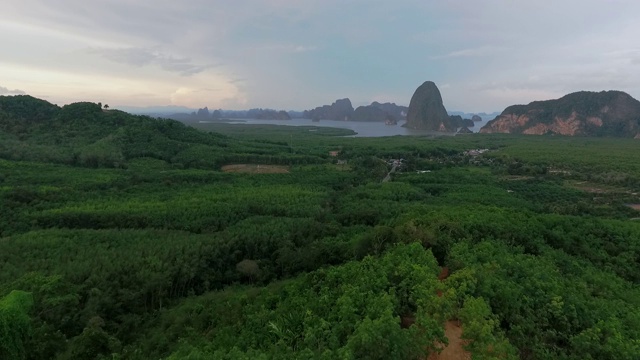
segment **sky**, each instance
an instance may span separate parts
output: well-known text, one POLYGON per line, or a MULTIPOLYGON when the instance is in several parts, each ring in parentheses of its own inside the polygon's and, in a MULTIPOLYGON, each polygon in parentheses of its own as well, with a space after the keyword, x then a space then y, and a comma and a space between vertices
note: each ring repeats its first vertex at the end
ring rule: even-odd
POLYGON ((556 98, 575 91, 622 90, 640 99, 640 0, 446 0, 180 0, 3 0, 0 16, 0 95, 28 94, 60 105, 80 101, 103 102, 112 106, 184 106, 192 108, 229 109, 265 108, 305 110, 349 96, 355 107, 377 101, 408 105, 414 90, 426 80, 434 81, 441 91, 446 109, 473 112, 499 112, 509 105, 556 98))

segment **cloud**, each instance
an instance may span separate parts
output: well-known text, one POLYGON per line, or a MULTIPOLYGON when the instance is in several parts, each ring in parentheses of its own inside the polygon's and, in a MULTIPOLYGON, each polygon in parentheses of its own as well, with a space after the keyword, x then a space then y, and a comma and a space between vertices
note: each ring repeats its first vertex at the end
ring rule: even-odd
POLYGON ((193 0, 182 2, 163 0, 19 0, 0 10, 0 42, 5 50, 0 58, 0 78, 3 85, 71 102, 92 99, 134 105, 181 103, 196 107, 245 106, 305 109, 348 96, 355 103, 374 100, 408 104, 415 87, 425 80, 434 80, 441 86, 446 105, 452 109, 493 111, 515 102, 522 103, 579 90, 619 89, 640 96, 640 49, 637 44, 639 0, 615 0, 616 7, 603 0, 581 0, 522 2, 506 0, 426 2, 419 0, 393 2, 358 0, 249 0, 229 1, 193 0))
POLYGON ((481 47, 469 48, 452 51, 446 54, 437 56, 432 56, 431 59, 439 59, 462 58, 477 57, 494 55, 497 51, 504 50, 500 47, 486 46, 481 47))
POLYGON ((235 78, 237 79, 233 79, 229 81, 227 81, 231 84, 245 83, 248 80, 245 78, 235 78))
POLYGON ((109 48, 92 48, 87 50, 88 53, 95 54, 114 62, 139 67, 153 65, 158 66, 165 71, 178 73, 183 76, 191 76, 202 72, 207 69, 218 65, 203 65, 195 64, 190 58, 184 57, 175 57, 150 48, 141 48, 132 47, 128 48, 121 48, 117 49, 109 48))
POLYGON ((283 53, 303 53, 310 52, 319 50, 317 46, 304 45, 288 44, 266 44, 261 46, 262 50, 273 51, 283 53))
POLYGON ((306 46, 298 45, 293 48, 293 52, 299 53, 303 52, 316 51, 318 48, 315 46, 306 46))
POLYGON ((0 87, 0 95, 24 95, 27 93, 23 91, 18 89, 11 90, 5 87, 1 86, 0 87))

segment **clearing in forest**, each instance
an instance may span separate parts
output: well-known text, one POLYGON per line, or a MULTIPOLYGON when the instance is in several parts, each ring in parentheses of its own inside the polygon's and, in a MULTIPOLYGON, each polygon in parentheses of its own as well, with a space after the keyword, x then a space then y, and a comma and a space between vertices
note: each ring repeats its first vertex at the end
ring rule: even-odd
POLYGON ((569 187, 590 193, 598 194, 617 193, 621 193, 630 192, 627 189, 610 185, 601 184, 585 181, 567 181, 566 183, 569 187))
MULTIPOLYGON (((448 340, 448 345, 444 347, 440 353, 432 353, 426 360, 464 360, 471 359, 471 354, 463 348, 468 342, 462 339, 463 330, 459 321, 455 320, 448 320, 445 325, 445 335, 448 340)), ((445 280, 450 275, 448 267, 442 267, 437 279, 441 281, 445 280)), ((440 291, 437 296, 443 296, 440 291)))
POLYGON ((445 328, 445 334, 448 340, 448 345, 439 353, 432 353, 426 360, 464 360, 471 359, 471 354, 463 348, 467 341, 462 339, 463 330, 458 321, 454 320, 446 321, 445 328))
POLYGON ((289 167, 281 165, 269 165, 247 164, 233 164, 231 165, 226 165, 222 167, 222 171, 225 172, 243 173, 260 174, 287 173, 289 173, 289 167))

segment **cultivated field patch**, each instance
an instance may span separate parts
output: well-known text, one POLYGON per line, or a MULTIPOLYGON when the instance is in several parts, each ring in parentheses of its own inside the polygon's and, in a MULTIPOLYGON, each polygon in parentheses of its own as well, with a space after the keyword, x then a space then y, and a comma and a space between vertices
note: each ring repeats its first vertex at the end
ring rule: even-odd
POLYGON ((281 165, 269 165, 247 164, 233 164, 229 165, 222 166, 222 172, 242 173, 261 174, 286 173, 289 173, 289 167, 281 165))

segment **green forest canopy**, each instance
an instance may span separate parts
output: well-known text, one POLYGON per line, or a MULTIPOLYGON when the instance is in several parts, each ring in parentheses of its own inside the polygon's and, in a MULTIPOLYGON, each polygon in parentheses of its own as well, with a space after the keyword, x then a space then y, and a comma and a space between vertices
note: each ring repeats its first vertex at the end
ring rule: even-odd
POLYGON ((198 130, 174 121, 135 116, 86 102, 59 107, 28 96, 0 97, 0 358, 21 359, 257 359, 400 359, 421 358, 445 345, 444 323, 458 319, 473 358, 574 359, 640 359, 640 257, 640 225, 637 212, 626 205, 640 203, 640 154, 635 141, 628 139, 478 135, 441 138, 414 137, 350 138, 338 129, 208 124, 198 130), (233 164, 285 165, 287 173, 259 174, 224 172, 221 167, 233 164), (390 168, 387 160, 405 158, 403 167, 387 183, 380 183, 390 168), (467 149, 490 149, 478 157, 463 154, 467 149), (416 320, 410 327, 402 322, 407 317, 416 320), (447 267, 449 277, 437 276, 447 267))

